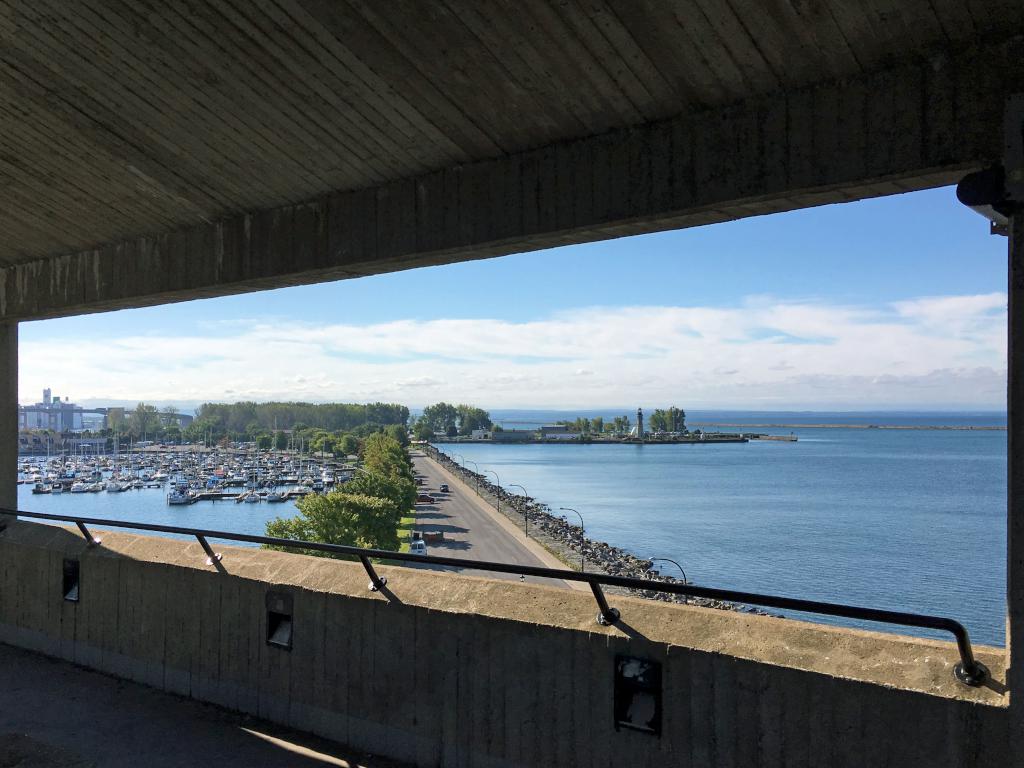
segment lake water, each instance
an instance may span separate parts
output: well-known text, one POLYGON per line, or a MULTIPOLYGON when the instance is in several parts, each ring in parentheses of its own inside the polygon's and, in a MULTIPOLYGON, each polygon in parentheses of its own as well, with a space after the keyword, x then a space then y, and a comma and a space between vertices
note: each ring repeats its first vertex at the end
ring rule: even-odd
MULTIPOLYGON (((948 616, 964 623, 977 643, 1004 644, 1006 532, 1006 433, 1002 431, 941 431, 795 428, 798 443, 759 442, 717 445, 441 445, 498 474, 506 487, 515 482, 552 507, 576 507, 585 518, 588 535, 642 555, 676 558, 691 580, 702 585, 948 616)), ((294 514, 294 505, 203 502, 183 507, 167 507, 162 491, 36 496, 27 485, 18 487, 20 509, 142 521, 261 534, 268 518, 294 514)), ((991 423, 977 418, 956 421, 947 414, 943 420, 923 416, 919 423, 991 423)), ((749 422, 783 422, 782 414, 750 416, 749 422)), ((803 415, 812 423, 841 421, 831 415, 803 415)), ((740 422, 738 415, 716 414, 716 421, 740 422)), ((864 624, 872 629, 911 632, 907 629, 864 624)), ((883 423, 887 418, 865 416, 867 423, 883 423)), ((790 413, 784 423, 799 423, 790 413)))
MULTIPOLYGON (((18 486, 19 510, 151 523, 192 528, 202 528, 226 532, 265 535, 265 523, 276 517, 290 517, 298 513, 293 502, 248 504, 231 501, 200 501, 190 505, 167 505, 166 500, 167 489, 144 489, 113 493, 106 492, 73 494, 67 492, 55 495, 36 495, 31 492, 32 484, 18 486)), ((232 546, 247 546, 239 542, 230 542, 232 546)))
MULTIPOLYGON (((715 445, 439 445, 498 473, 503 484, 517 483, 554 509, 565 505, 581 511, 590 537, 623 547, 639 555, 678 559, 691 581, 703 585, 947 616, 961 620, 977 642, 1002 646, 1005 628, 1006 495, 1006 433, 1002 431, 942 431, 797 428, 798 443, 762 442, 715 445)), ((832 620, 879 630, 913 632, 883 625, 832 620)))

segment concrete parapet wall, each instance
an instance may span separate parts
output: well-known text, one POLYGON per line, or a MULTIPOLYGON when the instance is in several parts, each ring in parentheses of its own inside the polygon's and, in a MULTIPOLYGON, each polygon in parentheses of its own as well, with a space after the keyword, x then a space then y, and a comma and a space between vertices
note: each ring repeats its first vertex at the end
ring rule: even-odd
POLYGON ((207 565, 198 543, 104 532, 102 546, 89 549, 75 530, 17 522, 0 535, 0 641, 333 738, 352 747, 428 766, 731 766, 764 765, 894 766, 999 765, 1011 762, 1002 650, 977 649, 995 678, 988 688, 970 689, 955 682, 950 670, 957 657, 953 644, 616 597, 623 622, 608 629, 595 624, 596 607, 587 593, 384 566, 390 584, 383 594, 368 591, 366 575, 358 564, 252 549, 215 547, 225 555, 218 569, 207 565), (619 654, 661 663, 662 727, 660 736, 614 727, 614 661, 619 654), (267 644, 267 595, 271 591, 291 595, 294 645, 289 650, 267 644), (62 599, 64 559, 79 561, 80 601, 62 599))

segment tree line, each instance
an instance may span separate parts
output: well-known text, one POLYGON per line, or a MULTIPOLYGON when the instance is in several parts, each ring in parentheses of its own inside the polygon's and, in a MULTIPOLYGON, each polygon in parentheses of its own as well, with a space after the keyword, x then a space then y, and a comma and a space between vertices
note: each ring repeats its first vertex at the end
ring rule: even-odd
POLYGON ((141 402, 132 409, 114 407, 107 410, 107 428, 98 432, 85 431, 82 436, 96 435, 124 439, 220 444, 235 441, 253 441, 260 448, 291 449, 334 454, 351 455, 359 451, 360 441, 376 433, 385 432, 402 445, 408 444, 407 423, 410 411, 405 405, 378 403, 369 404, 274 402, 206 403, 199 408, 192 423, 183 430, 178 425, 178 407, 168 406, 163 409, 141 402))
POLYGON ((196 418, 186 431, 186 439, 211 434, 216 441, 226 436, 236 440, 253 439, 260 434, 270 434, 278 430, 295 430, 310 428, 332 433, 337 432, 367 435, 391 425, 405 425, 409 418, 409 408, 399 404, 373 403, 369 404, 277 402, 259 403, 247 401, 235 403, 204 403, 196 412, 196 418))
MULTIPOLYGON (((555 423, 564 426, 571 432, 578 433, 583 435, 594 434, 608 434, 623 435, 629 433, 633 427, 633 423, 628 416, 623 415, 607 420, 602 417, 578 417, 574 420, 560 420, 555 423)), ((650 432, 676 432, 681 433, 686 431, 685 421, 686 415, 683 409, 673 406, 667 409, 656 409, 647 416, 645 431, 650 432)))
POLYGON ((418 440, 431 440, 438 432, 450 437, 459 435, 467 436, 477 429, 490 430, 493 426, 489 413, 485 410, 468 404, 453 405, 443 401, 426 407, 413 426, 413 431, 418 440))
POLYGON ((410 414, 406 406, 394 404, 351 404, 263 403, 244 402, 231 404, 204 404, 198 411, 195 421, 183 431, 185 441, 223 443, 231 441, 253 441, 259 448, 297 451, 349 456, 360 450, 361 442, 375 434, 384 433, 403 447, 409 443, 406 422, 410 414))

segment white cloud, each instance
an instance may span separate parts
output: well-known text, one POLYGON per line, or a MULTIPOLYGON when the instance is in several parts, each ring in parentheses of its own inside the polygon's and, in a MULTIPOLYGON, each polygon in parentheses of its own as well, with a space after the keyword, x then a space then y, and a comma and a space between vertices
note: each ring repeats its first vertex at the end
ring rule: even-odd
POLYGON ((1005 401, 1006 294, 913 298, 882 307, 842 306, 756 297, 732 308, 690 306, 592 307, 521 323, 492 319, 401 320, 365 325, 283 323, 254 320, 206 326, 202 335, 162 339, 128 334, 115 338, 22 342, 20 364, 22 401, 35 401, 44 385, 72 395, 79 401, 100 398, 159 400, 236 399, 393 400, 417 406, 442 398, 497 407, 595 407, 642 402, 675 402, 688 407, 976 407, 1002 407, 1005 401))

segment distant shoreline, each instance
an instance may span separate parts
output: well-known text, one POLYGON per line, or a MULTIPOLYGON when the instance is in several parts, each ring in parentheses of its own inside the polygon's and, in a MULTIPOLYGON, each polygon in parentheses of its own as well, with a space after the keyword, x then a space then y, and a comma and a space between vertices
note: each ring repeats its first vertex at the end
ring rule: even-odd
POLYGON ((873 424, 822 424, 750 423, 695 423, 691 426, 703 427, 752 428, 794 429, 873 429, 896 430, 939 430, 962 431, 1007 431, 1007 426, 953 425, 895 425, 873 424))

